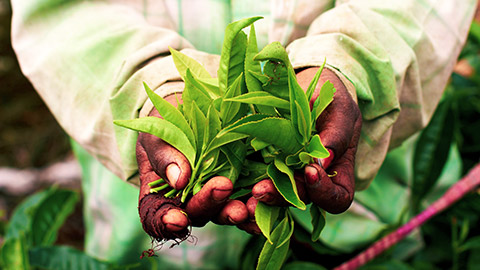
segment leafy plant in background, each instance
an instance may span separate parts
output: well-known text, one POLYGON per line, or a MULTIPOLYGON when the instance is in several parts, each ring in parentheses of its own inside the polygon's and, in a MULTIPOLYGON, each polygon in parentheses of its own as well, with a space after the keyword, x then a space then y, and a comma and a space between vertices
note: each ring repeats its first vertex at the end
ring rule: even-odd
MULTIPOLYGON (((233 197, 240 197, 249 193, 248 187, 265 178, 270 178, 284 199, 300 210, 307 210, 306 205, 299 197, 294 178, 294 170, 302 168, 316 159, 329 157, 329 153, 321 143, 319 135, 315 133, 315 121, 332 100, 335 90, 332 83, 326 81, 311 109, 310 102, 324 66, 319 70, 306 91, 299 86, 293 67, 283 46, 277 42, 271 43, 259 53, 253 23, 261 17, 252 17, 235 22, 227 26, 217 78, 212 78, 202 65, 182 53, 171 49, 173 59, 186 87, 182 95, 183 103, 176 108, 145 86, 149 98, 163 118, 151 117, 129 120, 116 120, 115 124, 138 131, 149 133, 161 138, 184 154, 193 169, 190 181, 183 191, 169 190, 164 196, 169 197, 181 195, 182 203, 189 196, 200 191, 204 181, 215 175, 222 175, 231 179, 237 192, 233 197), (242 29, 251 25, 250 34, 246 35, 242 29)), ((255 214, 256 220, 266 240, 258 261, 257 269, 279 269, 287 255, 290 238, 294 229, 294 219, 288 208, 272 207, 259 203, 255 214)), ((315 229, 312 239, 317 240, 325 222, 322 210, 312 205, 310 212, 315 229)), ((151 192, 158 192, 169 187, 162 178, 151 183, 151 192)))
POLYGON ((57 236, 58 231, 66 219, 72 212, 79 198, 78 194, 74 191, 51 188, 27 197, 15 210, 6 227, 3 244, 0 251, 0 264, 3 269, 10 269, 14 270, 38 268, 47 269, 107 269, 108 265, 84 254, 82 252, 70 247, 64 246, 54 246, 57 236))

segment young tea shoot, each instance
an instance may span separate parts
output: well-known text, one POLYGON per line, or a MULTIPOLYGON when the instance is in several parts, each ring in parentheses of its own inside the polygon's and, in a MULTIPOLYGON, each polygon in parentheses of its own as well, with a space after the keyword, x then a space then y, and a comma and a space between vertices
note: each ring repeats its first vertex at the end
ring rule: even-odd
MULTIPOLYGON (((186 86, 182 94, 183 104, 175 107, 156 94, 144 83, 147 94, 162 118, 148 117, 129 120, 115 120, 114 124, 138 131, 155 135, 179 150, 188 160, 192 169, 190 181, 184 189, 178 191, 170 188, 163 179, 150 183, 151 192, 166 192, 164 196, 181 196, 182 202, 199 191, 207 180, 216 175, 226 176, 234 183, 235 191, 232 197, 237 198, 250 194, 251 186, 262 179, 270 178, 283 198, 293 206, 305 211, 307 207, 300 198, 295 184, 294 171, 329 155, 315 129, 316 120, 325 108, 332 102, 335 91, 333 84, 328 81, 322 86, 318 97, 310 109, 310 101, 316 88, 325 63, 320 68, 305 92, 297 82, 294 69, 283 46, 275 41, 258 52, 254 23, 259 17, 253 17, 234 22, 227 26, 218 71, 218 78, 213 78, 201 64, 181 52, 170 49, 176 67, 186 86), (242 30, 249 26, 250 30, 248 37, 242 30)), ((255 214, 256 221, 266 239, 258 261, 257 269, 279 269, 287 256, 289 243, 294 227, 294 218, 287 207, 272 207, 259 202, 255 214)), ((317 240, 325 222, 323 210, 311 205, 310 211, 313 227, 312 240, 317 240)))

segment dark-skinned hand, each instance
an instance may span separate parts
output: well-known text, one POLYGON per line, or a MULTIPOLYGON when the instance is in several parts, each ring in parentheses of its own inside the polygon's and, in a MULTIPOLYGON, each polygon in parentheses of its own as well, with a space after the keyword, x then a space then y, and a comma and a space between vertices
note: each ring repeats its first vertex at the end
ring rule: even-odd
MULTIPOLYGON (((333 83, 336 89, 334 99, 316 121, 316 127, 322 142, 330 153, 329 157, 312 164, 306 166, 303 173, 296 171, 295 178, 300 198, 306 203, 312 202, 328 212, 335 214, 346 211, 353 201, 355 184, 354 175, 355 156, 360 135, 362 120, 360 111, 358 106, 342 82, 332 70, 324 69, 320 78, 319 82, 310 102, 311 106, 318 96, 322 85, 328 80, 333 83)), ((288 204, 279 193, 270 179, 266 179, 256 184, 252 190, 252 196, 246 203, 249 214, 249 220, 239 225, 239 228, 251 233, 261 233, 255 222, 254 216, 256 204, 260 201, 270 205, 283 206, 288 206, 288 204)), ((297 73, 297 79, 302 89, 306 89, 319 68, 307 68, 297 73)))
MULTIPOLYGON (((149 183, 161 178, 166 180, 168 184, 178 190, 183 189, 188 183, 191 173, 190 165, 184 155, 167 143, 155 136, 145 133, 140 133, 137 141, 136 152, 140 178, 139 213, 144 230, 156 239, 184 239, 188 234, 188 226, 204 226, 209 220, 222 224, 229 224, 234 225, 244 222, 247 218, 248 213, 245 204, 239 201, 228 199, 234 187, 229 179, 221 176, 213 177, 202 187, 201 191, 196 194, 185 203, 181 203, 179 199, 168 199, 162 196, 167 190, 154 194, 149 194, 149 183)), ((175 96, 169 96, 164 99, 177 106, 177 100, 175 96)), ((149 114, 152 116, 161 117, 155 109, 149 114)))
MULTIPOLYGON (((266 179, 256 184, 252 189, 252 197, 245 202, 228 199, 233 189, 230 180, 224 177, 215 177, 209 180, 199 192, 184 204, 174 200, 163 198, 162 193, 146 196, 149 192, 148 183, 163 177, 173 187, 180 189, 184 188, 188 182, 191 170, 187 160, 180 152, 153 135, 140 133, 137 143, 137 158, 141 180, 139 204, 139 211, 144 228, 150 235, 154 234, 161 238, 179 238, 186 233, 189 225, 202 226, 210 220, 219 224, 234 225, 250 233, 261 233, 254 219, 255 208, 259 200, 270 205, 284 206, 288 205, 275 188, 271 180, 266 179)), ((353 199, 354 191, 354 172, 355 156, 362 122, 359 108, 342 82, 331 70, 324 69, 310 104, 318 97, 321 86, 325 81, 330 80, 336 88, 334 99, 317 120, 316 127, 322 142, 330 152, 330 157, 306 166, 303 173, 296 172, 295 177, 300 197, 306 203, 311 202, 331 213, 340 213, 348 209, 353 199)), ((297 73, 297 80, 303 89, 307 88, 318 68, 308 68, 297 73)), ((175 106, 176 98, 172 96, 165 98, 175 106)), ((150 115, 160 117, 154 109, 150 115)))

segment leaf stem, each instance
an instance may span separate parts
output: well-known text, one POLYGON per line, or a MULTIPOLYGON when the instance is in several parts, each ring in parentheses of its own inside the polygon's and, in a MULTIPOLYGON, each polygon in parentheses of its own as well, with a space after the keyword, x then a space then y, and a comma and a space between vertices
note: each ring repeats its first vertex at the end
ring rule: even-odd
POLYGON ((164 195, 164 197, 168 198, 173 197, 174 197, 174 194, 178 191, 174 189, 173 189, 171 190, 164 195))
POLYGON ((168 184, 164 184, 164 185, 158 187, 152 188, 150 189, 150 193, 157 193, 162 190, 166 189, 166 188, 170 186, 168 184))
POLYGON ((162 178, 159 179, 155 181, 151 181, 153 182, 148 183, 148 186, 153 187, 163 183, 165 183, 165 179, 164 181, 162 178))

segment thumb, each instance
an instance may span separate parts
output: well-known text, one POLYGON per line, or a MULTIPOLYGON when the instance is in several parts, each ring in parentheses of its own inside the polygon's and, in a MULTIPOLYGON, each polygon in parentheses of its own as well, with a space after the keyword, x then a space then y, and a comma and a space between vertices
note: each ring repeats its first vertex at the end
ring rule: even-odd
POLYGON ((147 156, 153 170, 172 187, 177 190, 182 189, 187 185, 191 174, 191 170, 189 162, 183 154, 169 144, 157 137, 156 136, 140 132, 138 140, 145 150, 147 156))

